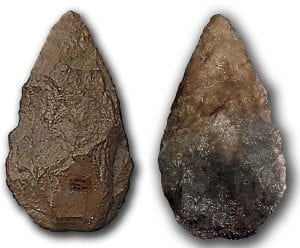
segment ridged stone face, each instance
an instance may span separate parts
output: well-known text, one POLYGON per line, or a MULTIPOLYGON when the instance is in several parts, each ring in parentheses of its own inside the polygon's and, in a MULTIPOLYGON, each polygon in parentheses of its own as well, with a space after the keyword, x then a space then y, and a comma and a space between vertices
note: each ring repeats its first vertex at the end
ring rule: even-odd
POLYGON ((52 29, 31 73, 30 78, 23 88, 20 109, 20 121, 18 127, 9 134, 10 151, 7 161, 7 182, 14 196, 20 205, 24 207, 38 225, 53 230, 69 230, 90 231, 98 229, 106 225, 117 213, 123 202, 129 186, 129 181, 133 166, 129 153, 127 141, 123 127, 117 96, 111 79, 86 27, 83 23, 79 15, 73 12, 67 12, 52 29))
POLYGON ((285 180, 285 162, 281 149, 281 140, 279 132, 272 124, 266 90, 260 82, 245 52, 244 46, 226 18, 218 15, 213 17, 205 29, 188 65, 183 79, 179 87, 162 140, 159 161, 163 189, 178 222, 191 233, 203 239, 219 237, 231 239, 237 239, 247 237, 255 233, 258 228, 277 207, 286 187, 285 180))

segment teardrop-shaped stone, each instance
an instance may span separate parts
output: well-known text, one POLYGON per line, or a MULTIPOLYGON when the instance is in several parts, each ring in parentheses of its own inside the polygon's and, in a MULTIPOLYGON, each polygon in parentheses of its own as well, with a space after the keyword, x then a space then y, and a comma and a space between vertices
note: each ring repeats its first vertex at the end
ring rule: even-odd
POLYGON ((266 90, 259 80, 246 54, 244 46, 227 19, 220 15, 215 15, 210 21, 204 31, 188 65, 183 79, 179 87, 162 140, 159 160, 163 190, 175 214, 177 221, 192 234, 204 239, 219 237, 231 239, 237 239, 247 237, 255 233, 258 228, 277 207, 286 187, 285 161, 281 149, 281 140, 279 132, 276 127, 272 124, 266 90))
POLYGON ((123 203, 129 187, 129 181, 133 166, 129 153, 127 141, 123 127, 118 100, 115 89, 107 70, 92 40, 90 33, 78 14, 71 11, 64 15, 52 29, 32 70, 29 80, 23 87, 20 109, 20 119, 18 127, 11 132, 9 136, 10 151, 7 160, 7 183, 18 203, 23 206, 36 223, 45 228, 58 231, 65 230, 91 231, 101 228, 111 221, 123 203))

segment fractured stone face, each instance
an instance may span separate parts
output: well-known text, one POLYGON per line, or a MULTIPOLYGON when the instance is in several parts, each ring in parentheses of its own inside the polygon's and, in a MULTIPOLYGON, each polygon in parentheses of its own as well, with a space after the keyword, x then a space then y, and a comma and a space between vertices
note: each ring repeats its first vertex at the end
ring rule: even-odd
POLYGON ((237 239, 247 237, 255 233, 258 228, 277 207, 286 187, 285 161, 281 149, 281 140, 279 132, 272 124, 266 90, 260 82, 245 52, 244 46, 227 19, 217 14, 211 20, 204 31, 188 65, 183 79, 179 87, 162 140, 159 161, 163 190, 175 214, 177 220, 186 230, 202 239, 221 237, 231 239, 237 239))
POLYGON ((36 223, 45 228, 58 231, 67 230, 90 231, 101 228, 111 221, 123 203, 129 187, 129 180, 133 166, 129 153, 127 141, 123 127, 117 95, 113 84, 101 57, 98 52, 86 27, 78 14, 70 11, 64 15, 52 29, 31 73, 30 78, 23 88, 20 110, 20 121, 18 127, 11 132, 9 136, 10 151, 7 160, 7 183, 18 203, 23 206, 36 223))

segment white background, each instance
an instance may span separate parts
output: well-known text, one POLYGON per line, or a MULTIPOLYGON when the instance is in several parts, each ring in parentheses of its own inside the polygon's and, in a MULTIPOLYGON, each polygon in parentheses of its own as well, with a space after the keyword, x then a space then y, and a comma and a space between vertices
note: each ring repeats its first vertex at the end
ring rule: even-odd
POLYGON ((0 247, 61 247, 65 248, 88 247, 147 247, 231 247, 296 247, 299 239, 300 203, 299 182, 300 168, 296 163, 300 158, 300 67, 300 5, 299 1, 253 0, 218 1, 214 0, 201 1, 151 0, 147 1, 137 0, 94 0, 43 0, 1 1, 0 6, 0 126, 0 156, 1 160, 0 181, 0 247), (221 13, 231 20, 232 24, 240 34, 246 45, 248 53, 268 91, 273 111, 273 118, 282 133, 288 168, 288 188, 279 210, 269 218, 256 235, 244 240, 234 241, 220 239, 207 241, 203 241, 192 236, 177 224, 168 203, 162 193, 157 160, 160 141, 172 101, 187 64, 202 31, 212 14, 221 13), (119 214, 108 227, 93 233, 53 233, 36 226, 22 208, 17 205, 5 183, 5 160, 8 153, 7 134, 17 125, 19 104, 22 86, 25 82, 52 25, 69 9, 79 12, 92 32, 96 43, 103 55, 114 80, 122 106, 122 111, 135 165, 131 188, 125 203, 119 214))

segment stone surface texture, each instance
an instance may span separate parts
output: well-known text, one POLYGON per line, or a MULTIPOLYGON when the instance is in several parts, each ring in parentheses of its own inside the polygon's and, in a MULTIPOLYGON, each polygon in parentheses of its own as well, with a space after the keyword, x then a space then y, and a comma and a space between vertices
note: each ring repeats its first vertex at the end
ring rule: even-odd
POLYGON ((281 140, 279 132, 276 127, 272 124, 266 90, 260 82, 246 54, 244 46, 227 19, 220 15, 212 17, 204 31, 188 65, 171 110, 161 144, 159 159, 163 190, 175 214, 177 221, 192 234, 202 239, 209 239, 219 237, 230 239, 238 239, 247 237, 255 233, 260 225, 264 222, 268 215, 275 211, 286 188, 286 176, 285 161, 281 149, 281 140))
POLYGON ((7 183, 18 203, 23 206, 36 223, 45 228, 56 231, 74 230, 81 231, 90 231, 98 229, 109 223, 116 214, 123 203, 129 187, 129 180, 133 167, 129 153, 127 141, 123 127, 118 100, 114 86, 102 59, 93 43, 91 35, 78 14, 71 11, 66 13, 52 29, 33 68, 29 79, 23 88, 19 114, 20 120, 17 128, 12 131, 9 136, 10 151, 7 160, 7 183))

